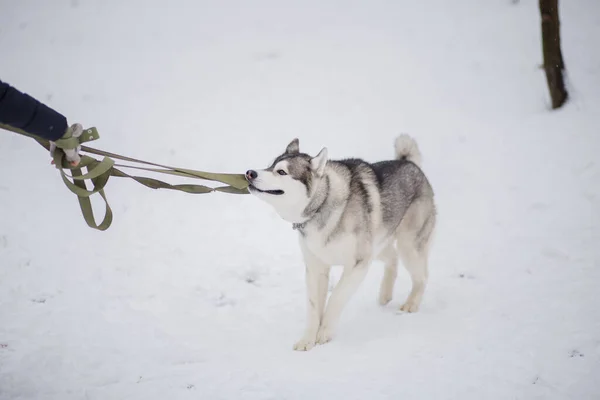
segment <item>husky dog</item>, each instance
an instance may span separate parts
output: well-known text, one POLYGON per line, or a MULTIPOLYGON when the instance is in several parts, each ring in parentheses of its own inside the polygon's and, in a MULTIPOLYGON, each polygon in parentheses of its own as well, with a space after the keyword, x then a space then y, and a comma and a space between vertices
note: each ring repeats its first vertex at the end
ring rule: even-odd
POLYGON ((326 147, 313 157, 300 152, 298 139, 294 139, 267 169, 246 171, 246 175, 251 193, 274 207, 278 214, 298 231, 300 245, 306 267, 307 303, 307 318, 305 331, 302 337, 294 346, 295 350, 305 351, 331 340, 343 309, 366 275, 369 266, 374 259, 383 260, 385 267, 379 295, 379 304, 384 305, 391 301, 397 272, 398 257, 402 260, 412 279, 412 290, 400 310, 407 312, 418 312, 428 278, 428 251, 436 220, 433 188, 420 168, 421 155, 415 140, 403 133, 395 141, 395 159, 371 164, 359 159, 329 160, 326 147), (330 267, 338 264, 344 267, 343 273, 326 304, 330 267))

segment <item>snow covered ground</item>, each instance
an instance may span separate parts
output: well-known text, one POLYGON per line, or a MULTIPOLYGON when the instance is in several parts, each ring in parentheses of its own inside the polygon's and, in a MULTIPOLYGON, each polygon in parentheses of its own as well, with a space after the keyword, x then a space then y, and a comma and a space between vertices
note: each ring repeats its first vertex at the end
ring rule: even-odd
POLYGON ((31 140, 8 133, 0 134, 0 399, 456 399, 597 399, 600 395, 600 163, 596 160, 600 151, 600 3, 596 0, 561 1, 563 43, 571 100, 561 111, 551 112, 541 62, 539 15, 535 0, 309 1, 234 1, 0 0, 0 77, 65 113, 71 121, 99 127, 101 139, 94 147, 167 164, 214 171, 240 172, 267 164, 294 137, 299 137, 303 150, 314 153, 326 145, 332 157, 358 156, 372 161, 392 157, 394 136, 405 131, 417 138, 424 156, 424 168, 435 188, 440 217, 430 265, 431 279, 419 314, 396 314, 409 289, 409 276, 401 269, 394 301, 383 309, 375 303, 382 266, 377 262, 344 313, 335 341, 307 352, 291 351, 304 326, 304 272, 294 230, 252 196, 196 195, 151 190, 127 180, 113 179, 106 188, 116 219, 107 233, 86 228, 74 197, 64 187, 44 150, 31 140))

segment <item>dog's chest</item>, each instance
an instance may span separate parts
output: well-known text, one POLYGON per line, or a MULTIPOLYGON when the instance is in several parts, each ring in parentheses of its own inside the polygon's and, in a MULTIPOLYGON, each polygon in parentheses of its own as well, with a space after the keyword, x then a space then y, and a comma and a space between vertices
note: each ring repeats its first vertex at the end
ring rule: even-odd
POLYGON ((328 265, 350 265, 355 262, 357 255, 357 237, 350 234, 343 234, 333 237, 322 234, 318 232, 303 232, 301 239, 309 250, 318 258, 328 265))
POLYGON ((354 234, 353 231, 341 233, 337 235, 327 235, 318 231, 301 231, 301 239, 306 247, 318 258, 327 265, 340 265, 347 266, 354 265, 359 259, 374 258, 378 256, 380 252, 390 244, 390 234, 380 228, 374 235, 362 234, 354 234))

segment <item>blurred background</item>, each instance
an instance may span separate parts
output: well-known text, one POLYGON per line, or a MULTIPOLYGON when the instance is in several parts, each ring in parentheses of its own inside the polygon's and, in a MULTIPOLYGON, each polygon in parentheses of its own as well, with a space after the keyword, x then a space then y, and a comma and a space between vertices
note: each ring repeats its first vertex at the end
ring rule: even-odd
POLYGON ((253 197, 215 193, 199 195, 148 189, 129 180, 112 179, 105 189, 116 218, 107 232, 89 230, 81 217, 75 196, 66 190, 47 153, 33 140, 7 132, 0 133, 0 399, 350 399, 595 399, 600 391, 600 313, 597 308, 600 277, 600 166, 596 158, 600 148, 600 3, 596 0, 561 0, 558 5, 565 89, 545 74, 556 74, 555 13, 543 17, 538 0, 311 1, 0 0, 0 78, 66 115, 69 122, 98 127, 101 137, 92 147, 164 164, 216 172, 239 172, 266 166, 296 136, 302 150, 313 155, 326 145, 332 158, 359 157, 371 162, 393 157, 393 138, 405 131, 418 141, 439 210, 439 223, 432 251, 429 283, 420 313, 405 315, 396 312, 410 288, 408 275, 400 269, 394 300, 382 309, 376 302, 382 268, 377 262, 345 310, 335 341, 302 354, 291 350, 304 328, 304 268, 295 232, 266 205, 253 197), (542 20, 550 39, 542 46, 542 20), (550 93, 567 99, 558 107, 550 93))

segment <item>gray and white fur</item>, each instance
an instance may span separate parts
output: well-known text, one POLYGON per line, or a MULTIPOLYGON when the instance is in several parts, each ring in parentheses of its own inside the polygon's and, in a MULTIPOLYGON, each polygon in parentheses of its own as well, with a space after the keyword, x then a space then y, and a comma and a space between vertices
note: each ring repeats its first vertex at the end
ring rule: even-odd
POLYGON ((374 259, 383 260, 385 267, 379 295, 379 303, 383 306, 392 300, 399 258, 412 277, 412 289, 401 309, 406 312, 418 312, 428 279, 428 254, 436 219, 433 190, 421 168, 421 155, 415 140, 403 133, 395 141, 395 159, 370 164, 360 159, 328 160, 326 147, 313 157, 300 152, 298 139, 294 139, 285 150, 268 168, 261 170, 249 170, 246 175, 251 193, 274 207, 278 214, 298 231, 300 245, 306 267, 307 303, 307 322, 303 336, 293 347, 297 350, 309 350, 317 344, 323 344, 331 340, 343 309, 366 275, 369 266, 374 259), (336 264, 344 267, 343 274, 326 302, 330 268, 336 264))

